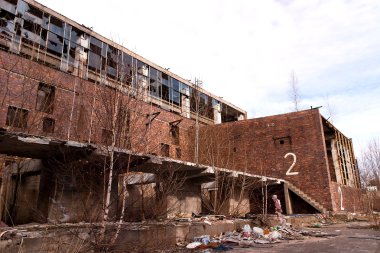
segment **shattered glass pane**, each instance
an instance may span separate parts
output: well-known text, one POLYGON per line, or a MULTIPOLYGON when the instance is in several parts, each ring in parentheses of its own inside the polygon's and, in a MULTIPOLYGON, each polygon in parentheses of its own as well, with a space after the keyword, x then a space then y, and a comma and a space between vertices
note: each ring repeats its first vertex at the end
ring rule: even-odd
POLYGON ((50 17, 50 22, 49 31, 50 31, 58 35, 63 36, 64 31, 63 26, 64 25, 62 21, 57 18, 53 16, 50 17))
POLYGON ((173 90, 178 91, 180 91, 180 82, 177 80, 173 78, 172 81, 172 86, 173 90))
POLYGON ((48 49, 49 53, 51 53, 57 56, 61 57, 62 53, 63 45, 63 39, 62 37, 50 32, 48 34, 48 49))
POLYGON ((14 27, 14 23, 15 15, 5 10, 0 10, 0 27, 7 31, 13 31, 14 27))

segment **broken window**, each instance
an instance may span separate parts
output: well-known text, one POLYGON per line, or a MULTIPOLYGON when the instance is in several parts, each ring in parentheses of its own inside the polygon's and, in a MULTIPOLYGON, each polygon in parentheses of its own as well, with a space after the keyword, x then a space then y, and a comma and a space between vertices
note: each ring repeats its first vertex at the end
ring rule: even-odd
POLYGON ((70 38, 71 41, 77 44, 80 44, 80 41, 83 36, 84 38, 84 32, 74 27, 72 27, 70 34, 71 35, 70 38))
POLYGON ((128 85, 131 85, 132 81, 133 72, 132 65, 132 57, 129 55, 125 53, 122 53, 122 60, 120 60, 118 61, 122 63, 120 64, 119 65, 119 69, 118 73, 120 81, 128 85))
POLYGON ((53 111, 54 106, 55 88, 54 86, 51 86, 44 83, 40 82, 38 87, 36 109, 39 111, 47 113, 52 113, 53 111))
POLYGON ((161 73, 161 75, 162 79, 161 77, 162 83, 164 85, 169 86, 169 76, 165 73, 161 73))
POLYGON ((137 80, 133 84, 134 87, 139 88, 143 87, 144 89, 148 87, 149 85, 149 66, 143 62, 136 60, 137 80))
POLYGON ((42 28, 41 31, 41 37, 45 42, 47 39, 47 30, 42 28))
POLYGON ((76 53, 77 51, 81 51, 81 47, 78 45, 72 42, 70 42, 69 53, 69 62, 73 65, 74 65, 76 57, 76 53))
POLYGON ((119 51, 115 48, 111 46, 108 46, 107 53, 107 75, 109 77, 115 79, 117 78, 117 63, 119 51))
POLYGON ((51 118, 45 117, 43 119, 43 132, 48 133, 54 133, 55 120, 51 118))
POLYGON ((99 40, 93 37, 90 37, 90 48, 89 55, 88 68, 93 71, 99 73, 100 73, 101 65, 102 62, 101 58, 102 50, 102 42, 99 40))
POLYGON ((143 76, 148 76, 149 70, 149 69, 148 65, 143 62, 142 62, 138 60, 137 61, 137 73, 140 74, 145 75, 143 76))
POLYGON ((171 102, 176 105, 180 106, 181 105, 180 92, 180 87, 181 89, 180 82, 178 80, 174 79, 172 79, 172 87, 170 97, 171 102))
POLYGON ((213 119, 213 115, 212 100, 209 96, 193 88, 189 88, 190 94, 190 105, 191 111, 195 113, 199 113, 199 115, 212 119, 213 119))
POLYGON ((166 101, 169 101, 169 89, 170 89, 168 86, 164 85, 163 85, 161 86, 162 90, 162 99, 166 101))
POLYGON ((166 73, 163 73, 159 72, 160 75, 161 73, 162 91, 161 98, 166 101, 169 101, 171 86, 170 88, 169 77, 166 73))
POLYGON ((62 55, 63 43, 63 37, 55 34, 51 32, 49 32, 48 35, 48 52, 59 57, 63 56, 62 55))
POLYGON ((172 93, 172 97, 171 99, 174 104, 178 106, 182 105, 181 104, 180 93, 177 91, 173 90, 172 93))
POLYGON ((240 112, 233 108, 223 103, 221 103, 221 110, 222 122, 226 122, 237 121, 239 117, 240 113, 240 112))
POLYGON ((13 30, 13 22, 15 18, 15 15, 5 10, 1 9, 0 12, 0 27, 3 27, 7 29, 5 30, 11 31, 12 28, 13 30))
POLYGON ((91 51, 89 52, 93 52, 95 54, 100 56, 101 54, 101 47, 98 46, 94 44, 90 43, 90 49, 91 51))
POLYGON ((161 87, 159 75, 162 73, 153 68, 150 68, 150 87, 149 85, 150 91, 150 95, 157 97, 160 97, 160 89, 161 87))
POLYGON ((37 17, 42 19, 43 15, 43 12, 37 8, 31 5, 29 5, 29 10, 27 11, 37 17))
POLYGON ((40 35, 41 30, 41 26, 40 25, 27 20, 24 20, 23 28, 26 30, 27 30, 37 35, 40 35))
POLYGON ((169 157, 169 145, 167 144, 161 143, 161 155, 167 157, 169 157))
POLYGON ((6 121, 6 125, 9 126, 25 129, 27 126, 28 117, 29 111, 25 109, 12 106, 9 106, 8 109, 6 121))
POLYGON ((209 96, 201 92, 199 92, 199 111, 200 115, 201 115, 208 118, 213 119, 213 115, 212 100, 209 96))
POLYGON ((171 125, 170 128, 170 135, 172 139, 172 144, 177 145, 179 145, 179 126, 177 125, 171 125))
POLYGON ((49 31, 50 31, 56 34, 57 35, 63 36, 64 30, 63 32, 64 22, 59 19, 53 16, 51 16, 50 19, 49 31))

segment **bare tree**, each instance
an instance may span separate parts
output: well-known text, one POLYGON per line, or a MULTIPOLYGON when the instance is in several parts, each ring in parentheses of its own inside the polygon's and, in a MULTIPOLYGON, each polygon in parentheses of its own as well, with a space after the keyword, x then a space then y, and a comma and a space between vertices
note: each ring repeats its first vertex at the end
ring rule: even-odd
POLYGON ((202 203, 204 211, 216 214, 226 214, 234 216, 241 216, 249 211, 249 192, 261 185, 258 178, 249 177, 248 156, 251 155, 249 150, 244 147, 237 145, 240 134, 234 132, 232 126, 227 124, 218 128, 205 126, 200 128, 199 138, 200 144, 200 149, 199 158, 202 163, 208 164, 214 168, 214 181, 204 185, 202 189, 202 203), (244 168, 238 168, 236 164, 237 160, 242 161, 246 161, 244 168))
POLYGON ((332 105, 331 106, 329 95, 325 95, 324 98, 325 103, 327 110, 328 116, 327 120, 328 120, 332 123, 333 123, 334 113, 334 111, 332 105))
POLYGON ((299 90, 298 79, 296 74, 293 70, 290 74, 289 87, 289 96, 294 107, 294 111, 299 111, 300 109, 300 94, 299 90))
POLYGON ((368 211, 372 214, 375 209, 377 210, 380 209, 379 202, 379 198, 378 194, 380 189, 380 139, 375 139, 375 138, 371 140, 363 151, 360 159, 361 173, 360 172, 362 186, 365 188, 368 207, 368 211))

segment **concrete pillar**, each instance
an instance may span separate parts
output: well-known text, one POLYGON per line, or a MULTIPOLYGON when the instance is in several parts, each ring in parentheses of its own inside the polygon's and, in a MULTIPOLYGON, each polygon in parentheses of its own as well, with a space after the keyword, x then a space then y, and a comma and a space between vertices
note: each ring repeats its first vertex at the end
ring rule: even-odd
POLYGON ((145 102, 150 102, 150 97, 148 93, 149 91, 149 82, 148 78, 149 74, 149 70, 147 66, 145 65, 142 66, 142 67, 138 69, 136 75, 136 79, 133 83, 133 87, 135 88, 135 96, 145 102))
POLYGON ((181 213, 191 214, 192 213, 201 213, 201 186, 197 184, 193 184, 189 182, 185 182, 181 187, 181 189, 177 191, 173 194, 167 197, 167 217, 170 218, 175 217, 176 214, 181 213))
POLYGON ((221 107, 220 103, 215 103, 217 104, 213 105, 214 121, 215 124, 219 124, 222 123, 221 116, 221 107))
POLYGON ((230 199, 229 204, 229 214, 240 216, 244 216, 246 214, 250 212, 250 202, 248 192, 241 189, 241 187, 236 186, 236 188, 234 192, 234 196, 230 199))
POLYGON ((190 118, 190 108, 189 89, 187 88, 183 89, 182 89, 181 102, 182 108, 182 112, 181 114, 183 117, 190 118))
POLYGON ((285 200, 286 212, 289 216, 289 214, 293 214, 291 202, 289 194, 288 184, 286 183, 284 183, 284 190, 285 200))

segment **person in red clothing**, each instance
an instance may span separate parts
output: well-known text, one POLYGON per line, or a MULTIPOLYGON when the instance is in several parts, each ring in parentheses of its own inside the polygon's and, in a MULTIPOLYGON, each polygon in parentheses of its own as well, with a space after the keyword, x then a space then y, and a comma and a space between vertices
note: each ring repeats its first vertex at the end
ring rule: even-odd
POLYGON ((277 216, 277 217, 281 224, 284 224, 285 222, 285 221, 282 216, 282 212, 281 203, 279 199, 278 200, 277 195, 273 195, 272 198, 273 202, 274 200, 275 208, 275 213, 277 216))

